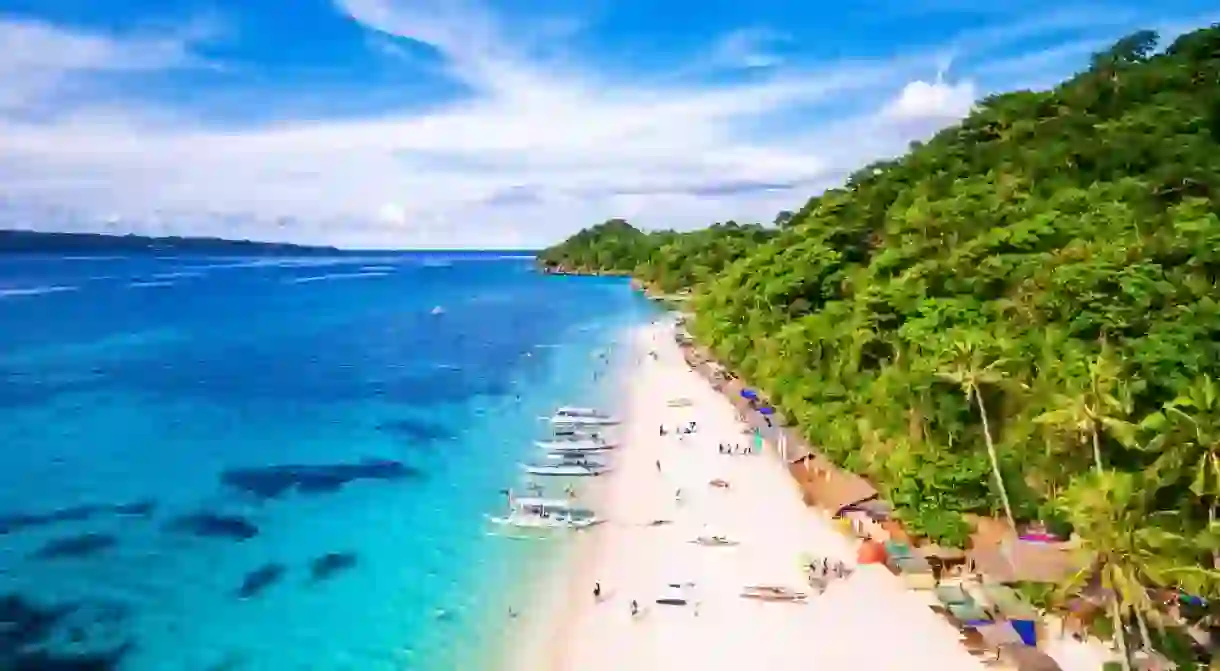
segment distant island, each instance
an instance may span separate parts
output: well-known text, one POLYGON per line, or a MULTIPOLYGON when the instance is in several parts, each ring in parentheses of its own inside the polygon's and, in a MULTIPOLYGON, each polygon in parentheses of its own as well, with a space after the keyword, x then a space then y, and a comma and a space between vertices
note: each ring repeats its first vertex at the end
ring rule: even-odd
POLYGON ((1180 36, 1163 50, 1150 30, 1133 34, 1094 56, 1088 68, 1050 90, 1013 92, 983 99, 965 120, 912 147, 907 155, 864 167, 845 181, 766 225, 729 223, 691 232, 642 231, 617 218, 585 230, 538 255, 543 273, 628 274, 654 294, 682 294, 695 343, 759 393, 827 458, 872 480, 910 534, 951 547, 971 544, 973 519, 994 517, 1025 533, 1075 537, 1093 563, 1059 594, 1100 584, 1111 623, 1122 621, 1139 645, 1170 653, 1180 668, 1202 668, 1176 627, 1154 628, 1147 623, 1212 622, 1164 606, 1163 594, 1185 593, 1220 600, 1220 75, 1220 24, 1180 36))
POLYGON ((534 257, 537 249, 505 249, 487 250, 465 249, 429 249, 365 250, 275 242, 227 239, 211 237, 184 237, 178 236, 156 237, 131 234, 119 235, 92 233, 47 232, 25 230, 0 230, 0 254, 127 254, 131 255, 168 253, 234 256, 389 256, 408 254, 448 254, 475 257, 518 256, 534 257))
POLYGON ((206 237, 154 237, 130 234, 126 235, 113 235, 94 233, 47 232, 24 230, 0 230, 0 253, 126 253, 130 254, 176 252, 199 254, 290 256, 305 255, 332 255, 346 253, 338 248, 245 240, 234 240, 206 237))

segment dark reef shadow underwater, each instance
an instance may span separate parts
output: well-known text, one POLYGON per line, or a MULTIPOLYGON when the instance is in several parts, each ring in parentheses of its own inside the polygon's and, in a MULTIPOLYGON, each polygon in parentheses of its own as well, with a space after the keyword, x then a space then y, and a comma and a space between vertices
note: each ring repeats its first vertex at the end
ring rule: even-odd
POLYGON ((522 570, 529 556, 487 534, 483 515, 502 503, 498 492, 517 481, 540 415, 564 402, 598 403, 604 390, 592 380, 593 350, 606 350, 623 328, 651 317, 651 308, 618 280, 578 281, 538 276, 525 259, 452 261, 405 257, 280 259, 10 257, 0 267, 0 476, 0 671, 205 671, 388 668, 450 669, 479 663, 478 645, 453 645, 495 638, 498 588, 522 570))

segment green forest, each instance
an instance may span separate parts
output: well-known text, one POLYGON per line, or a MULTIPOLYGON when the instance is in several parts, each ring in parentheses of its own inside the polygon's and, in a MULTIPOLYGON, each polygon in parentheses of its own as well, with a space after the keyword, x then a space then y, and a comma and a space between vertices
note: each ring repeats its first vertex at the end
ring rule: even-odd
POLYGON ((628 273, 658 292, 691 291, 692 334, 728 367, 757 388, 819 449, 842 466, 869 477, 915 533, 961 547, 967 536, 966 513, 998 516, 1017 526, 1034 521, 1077 534, 1094 561, 1089 572, 1115 593, 1115 607, 1145 619, 1161 615, 1147 587, 1170 587, 1207 597, 1220 597, 1217 509, 1220 504, 1220 53, 1219 25, 1181 36, 1162 49, 1154 32, 1135 33, 1093 57, 1088 68, 1049 91, 1016 91, 983 99, 968 117, 897 158, 868 166, 769 225, 719 224, 694 232, 643 232, 618 219, 599 224, 540 254, 539 263, 550 271, 628 273))

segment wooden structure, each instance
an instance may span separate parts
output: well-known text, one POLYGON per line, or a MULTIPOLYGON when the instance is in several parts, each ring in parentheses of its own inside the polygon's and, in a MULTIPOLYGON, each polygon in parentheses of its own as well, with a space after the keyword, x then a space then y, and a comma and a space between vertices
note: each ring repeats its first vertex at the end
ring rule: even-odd
POLYGON ((808 447, 801 444, 801 454, 789 460, 789 471, 800 485, 806 502, 826 510, 833 516, 838 516, 845 508, 877 498, 878 491, 865 479, 853 473, 839 468, 822 455, 811 451, 808 447))
POLYGON ((975 537, 973 547, 967 555, 967 563, 991 581, 1008 584, 1017 582, 1060 583, 1079 571, 1084 565, 1076 547, 1072 544, 1022 540, 1011 534, 997 540, 975 537))

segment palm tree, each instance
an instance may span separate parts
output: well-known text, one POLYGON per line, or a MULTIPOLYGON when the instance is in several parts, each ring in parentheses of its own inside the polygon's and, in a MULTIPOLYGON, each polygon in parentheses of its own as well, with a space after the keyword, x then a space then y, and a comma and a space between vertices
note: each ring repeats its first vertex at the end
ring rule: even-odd
POLYGON ((968 402, 974 401, 980 414, 986 447, 1003 508, 1010 527, 1016 529, 1015 519, 1002 474, 989 422, 987 409, 981 390, 981 384, 998 384, 1003 378, 1000 369, 1003 359, 993 359, 988 363, 989 354, 982 345, 981 339, 973 334, 965 334, 965 336, 953 339, 942 355, 945 361, 937 372, 937 376, 958 385, 968 402))
POLYGON ((1061 586, 1061 594, 1075 594, 1096 580, 1105 593, 1125 669, 1131 668, 1122 622, 1127 614, 1135 615, 1145 648, 1150 640, 1147 627, 1148 616, 1160 618, 1154 601, 1149 597, 1148 586, 1190 585, 1201 586, 1215 580, 1214 573, 1193 564, 1194 553, 1202 539, 1177 532, 1173 525, 1179 517, 1174 513, 1153 511, 1152 503, 1159 486, 1143 474, 1115 471, 1104 471, 1082 477, 1066 489, 1058 502, 1079 534, 1082 550, 1088 554, 1090 562, 1061 586))
MULTIPOLYGON (((1162 454, 1160 463, 1170 462, 1184 469, 1190 481, 1189 490, 1201 499, 1206 499, 1209 526, 1217 524, 1220 495, 1220 387, 1209 375, 1193 380, 1182 395, 1166 404, 1162 411, 1149 416, 1141 423, 1141 427, 1158 432, 1147 448, 1162 454)), ((1213 568, 1220 568, 1220 552, 1213 552, 1213 568)))
POLYGON ((1085 363, 1087 378, 1074 377, 1069 373, 1061 378, 1068 391, 1052 394, 1052 409, 1035 418, 1035 422, 1066 430, 1091 441, 1094 470, 1099 474, 1104 470, 1104 463, 1101 447, 1101 439, 1104 431, 1125 445, 1134 445, 1134 425, 1124 419, 1131 413, 1132 403, 1121 380, 1121 365, 1114 360, 1108 347, 1103 343, 1101 353, 1085 363))

